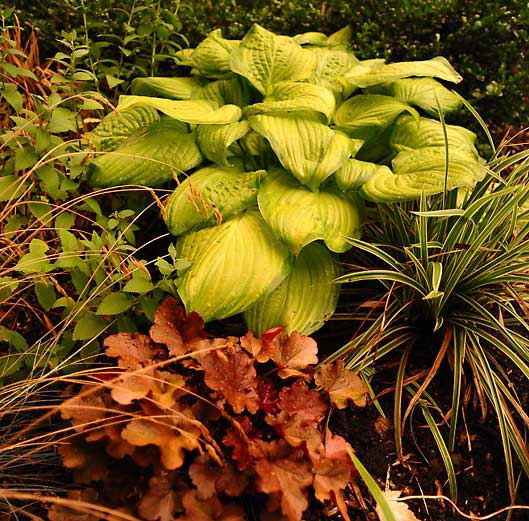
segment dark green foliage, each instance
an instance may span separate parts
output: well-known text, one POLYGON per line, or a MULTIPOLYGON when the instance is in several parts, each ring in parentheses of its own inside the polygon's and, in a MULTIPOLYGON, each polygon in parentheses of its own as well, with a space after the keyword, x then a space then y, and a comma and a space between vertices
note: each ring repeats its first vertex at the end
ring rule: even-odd
MULTIPOLYGON (((178 45, 186 46, 181 32, 193 47, 212 29, 220 27, 227 38, 241 38, 254 21, 279 34, 294 34, 309 31, 319 31, 329 34, 349 23, 353 29, 353 48, 360 58, 384 57, 392 61, 423 59, 438 55, 445 56, 465 78, 460 93, 473 102, 486 119, 500 123, 526 124, 529 120, 529 70, 526 65, 529 59, 529 6, 525 0, 496 1, 468 0, 464 2, 428 0, 341 0, 285 1, 243 0, 191 1, 161 0, 155 3, 138 0, 123 0, 108 7, 108 3, 101 0, 86 0, 84 4, 88 19, 89 37, 94 42, 114 42, 118 37, 129 54, 126 67, 135 66, 134 74, 149 73, 149 62, 153 41, 153 28, 166 34, 159 36, 156 52, 160 52, 160 40, 172 43, 164 46, 166 51, 178 45), (135 38, 134 45, 123 43, 126 36, 135 38), (169 13, 176 13, 177 19, 169 20, 169 13)), ((69 29, 83 27, 82 3, 72 0, 51 0, 47 3, 21 0, 16 4, 22 19, 37 26, 45 37, 46 45, 53 44, 52 36, 60 28, 69 29)), ((167 74, 174 66, 171 60, 165 60, 159 68, 160 73, 167 74)), ((105 61, 97 66, 111 67, 109 60, 118 58, 104 55, 105 61)), ((0 0, 0 4, 10 4, 10 0, 0 0)), ((106 47, 99 47, 103 55, 106 47)))

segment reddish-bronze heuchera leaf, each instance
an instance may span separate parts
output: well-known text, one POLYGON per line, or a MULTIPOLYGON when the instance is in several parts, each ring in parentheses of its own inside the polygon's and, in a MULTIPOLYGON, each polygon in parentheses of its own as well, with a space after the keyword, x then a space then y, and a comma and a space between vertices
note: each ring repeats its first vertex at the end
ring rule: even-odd
POLYGON ((276 351, 271 358, 280 368, 279 375, 284 378, 292 376, 303 376, 303 371, 309 366, 318 362, 317 353, 317 343, 311 338, 300 334, 295 331, 289 335, 283 332, 278 335, 275 340, 277 347, 276 351))
POLYGON ((203 357, 202 363, 205 374, 205 383, 226 400, 237 414, 242 413, 245 408, 252 413, 256 413, 259 407, 258 402, 256 371, 252 359, 245 353, 241 351, 229 352, 219 350, 209 353, 203 357))
POLYGON ((339 360, 334 363, 323 365, 315 375, 315 380, 316 384, 324 388, 328 393, 331 400, 338 408, 342 409, 347 406, 347 400, 351 400, 358 406, 366 406, 368 389, 357 374, 345 368, 343 360, 339 360))

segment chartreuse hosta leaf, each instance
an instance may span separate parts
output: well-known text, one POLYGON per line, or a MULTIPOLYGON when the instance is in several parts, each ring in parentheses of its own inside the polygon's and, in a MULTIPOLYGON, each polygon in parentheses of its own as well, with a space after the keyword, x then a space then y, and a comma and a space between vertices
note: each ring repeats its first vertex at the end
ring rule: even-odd
POLYGON ((344 252, 351 248, 345 237, 360 237, 361 213, 357 203, 341 194, 331 191, 312 192, 300 184, 286 172, 279 170, 270 173, 262 182, 258 194, 258 200, 259 208, 263 217, 278 239, 282 240, 294 253, 298 254, 305 245, 317 240, 322 239, 330 250, 337 252, 344 252))
POLYGON ((350 137, 361 139, 368 141, 385 129, 403 112, 408 112, 418 120, 420 115, 411 107, 407 104, 392 97, 375 94, 361 94, 350 98, 339 106, 334 117, 334 121, 339 127, 344 129, 350 137))
POLYGON ((400 62, 387 64, 371 62, 370 70, 366 70, 361 67, 354 67, 344 76, 344 80, 357 87, 364 88, 382 83, 386 83, 393 82, 400 79, 414 76, 427 77, 434 77, 455 83, 462 81, 462 77, 457 73, 445 58, 440 56, 424 61, 400 62))
POLYGON ((195 77, 145 77, 143 78, 135 78, 131 84, 131 93, 134 95, 158 97, 179 100, 188 100, 193 98, 195 93, 201 88, 203 81, 195 77))
POLYGON ((175 235, 181 235, 191 230, 195 230, 218 223, 240 213, 251 206, 255 206, 260 177, 264 175, 266 171, 244 172, 240 167, 232 167, 208 166, 195 172, 181 183, 169 198, 166 207, 166 223, 170 232, 175 235))
POLYGON ((253 129, 266 138, 270 143, 281 164, 303 184, 313 190, 317 190, 321 183, 341 166, 353 154, 354 144, 352 140, 342 133, 334 131, 324 124, 320 122, 318 117, 308 114, 298 115, 294 114, 279 116, 259 115, 250 117, 250 123, 253 129))
POLYGON ((473 158, 465 151, 449 149, 447 169, 445 151, 440 147, 428 147, 420 149, 400 152, 392 161, 393 173, 388 169, 376 173, 364 183, 360 189, 360 193, 367 199, 377 202, 390 202, 417 199, 424 195, 429 196, 448 190, 465 187, 473 187, 485 174, 485 169, 481 162, 473 158))
POLYGON ((220 77, 230 72, 230 57, 233 50, 239 46, 240 41, 236 40, 230 40, 222 38, 222 33, 220 29, 216 29, 209 34, 197 47, 191 54, 191 58, 193 65, 200 74, 206 77, 220 77))
POLYGON ((231 166, 228 157, 228 149, 234 142, 243 137, 251 130, 248 121, 245 120, 225 125, 199 125, 196 132, 198 144, 204 155, 211 161, 219 165, 227 166, 231 166))
POLYGON ((463 127, 452 125, 445 125, 443 130, 443 124, 439 121, 427 118, 421 118, 418 122, 412 118, 407 116, 402 116, 396 123, 391 132, 390 139, 390 144, 396 151, 405 150, 411 148, 416 149, 426 147, 445 147, 445 130, 449 148, 461 151, 467 151, 470 155, 478 157, 474 144, 477 136, 469 130, 463 127))
POLYGON ((392 83, 380 85, 372 88, 373 92, 389 95, 397 99, 418 107, 433 116, 438 116, 439 109, 444 114, 457 110, 461 105, 461 100, 455 93, 445 87, 439 82, 432 78, 405 78, 392 83))
POLYGON ((352 30, 349 25, 328 36, 320 32, 309 32, 297 35, 292 38, 300 45, 309 45, 327 47, 337 47, 349 49, 352 36, 352 30))
POLYGON ((338 48, 332 48, 312 47, 308 49, 315 55, 316 65, 314 72, 308 79, 309 82, 329 88, 336 94, 341 93, 343 89, 343 84, 340 80, 352 67, 359 63, 359 61, 352 52, 338 48))
POLYGON ((111 150, 118 146, 120 143, 132 135, 149 126, 160 119, 157 110, 148 105, 142 104, 137 104, 130 107, 116 110, 107 115, 103 119, 95 129, 85 136, 95 147, 98 151, 111 150))
POLYGON ((231 53, 231 70, 247 79, 261 94, 266 95, 270 87, 276 82, 286 80, 305 80, 311 76, 315 68, 316 63, 314 55, 309 51, 304 49, 290 37, 276 35, 260 26, 255 24, 244 37, 240 45, 231 53))
POLYGON ((98 157, 88 165, 88 179, 91 185, 103 187, 127 184, 137 184, 149 186, 158 186, 168 181, 174 176, 199 165, 202 161, 202 156, 195 142, 194 134, 186 132, 185 124, 169 118, 165 118, 122 142, 118 148, 98 157))
POLYGON ((148 105, 169 116, 177 120, 193 124, 228 124, 239 120, 241 116, 241 109, 237 106, 229 104, 220 107, 216 104, 206 100, 171 100, 157 97, 124 95, 120 97, 118 107, 120 109, 127 108, 135 105, 139 103, 148 105))
POLYGON ((284 325, 287 332, 297 331, 304 335, 308 335, 321 328, 334 312, 336 307, 339 293, 338 287, 333 281, 340 273, 336 256, 330 253, 326 247, 319 243, 315 242, 304 247, 295 260, 290 273, 284 281, 274 290, 261 298, 244 312, 244 316, 247 326, 254 334, 259 335, 270 328, 284 325))
POLYGON ((377 173, 382 172, 393 174, 387 166, 355 159, 349 159, 344 164, 334 175, 334 178, 339 189, 345 192, 357 190, 369 179, 377 173))
POLYGON ((187 311, 197 311, 205 321, 220 319, 242 312, 264 295, 277 287, 287 276, 291 268, 293 258, 286 247, 276 239, 257 210, 249 210, 217 226, 204 229, 188 234, 176 242, 176 255, 191 262, 191 266, 177 281, 178 291, 187 311))
POLYGON ((282 81, 274 84, 270 89, 263 102, 250 105, 246 110, 246 114, 277 114, 304 111, 312 111, 322 113, 328 122, 334 113, 336 102, 332 91, 322 86, 292 81, 282 81))
POLYGON ((247 83, 241 78, 234 76, 234 77, 211 82, 196 92, 195 98, 207 100, 220 106, 230 104, 243 108, 247 106, 250 102, 250 89, 247 83))

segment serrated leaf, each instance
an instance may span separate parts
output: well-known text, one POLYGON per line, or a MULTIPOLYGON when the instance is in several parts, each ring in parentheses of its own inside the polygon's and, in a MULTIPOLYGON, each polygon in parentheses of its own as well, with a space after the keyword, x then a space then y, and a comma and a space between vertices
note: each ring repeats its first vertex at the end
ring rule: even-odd
POLYGON ((251 127, 268 140, 284 168, 294 175, 301 183, 313 190, 317 190, 321 183, 342 166, 345 161, 352 155, 354 147, 352 140, 342 133, 334 131, 319 121, 317 117, 306 115, 301 116, 293 115, 276 116, 258 115, 250 118, 251 127))
POLYGON ((259 180, 266 171, 245 172, 239 167, 221 167, 211 166, 200 169, 184 180, 169 198, 166 207, 166 221, 169 231, 174 235, 179 235, 224 221, 240 213, 256 203, 259 180))
POLYGON ((96 315, 116 315, 122 313, 130 308, 134 303, 132 299, 127 295, 123 293, 119 292, 115 292, 105 296, 99 305, 96 311, 96 315))
POLYGON ((188 100, 193 97, 197 90, 201 88, 203 82, 199 78, 191 77, 143 77, 134 79, 131 84, 131 95, 158 97, 179 100, 188 100))
POLYGON ((231 70, 249 80, 256 89, 264 95, 275 82, 286 80, 304 80, 311 76, 315 67, 315 58, 310 51, 305 50, 290 37, 276 35, 255 23, 245 36, 240 45, 231 53, 231 70))
POLYGON ((336 252, 345 252, 351 247, 345 237, 359 237, 361 221, 360 211, 357 205, 351 200, 336 193, 329 191, 312 192, 301 185, 284 171, 276 171, 269 174, 262 183, 258 196, 259 208, 264 219, 272 229, 277 238, 286 243, 293 252, 299 253, 303 247, 312 242, 320 239, 324 240, 328 248, 336 252))
POLYGON ((27 253, 21 257, 15 267, 16 270, 24 274, 35 273, 45 273, 51 270, 53 266, 46 255, 46 253, 49 249, 48 244, 40 239, 31 239, 29 247, 29 253, 27 253))
POLYGON ((54 133, 59 133, 71 131, 74 132, 78 130, 79 121, 76 114, 70 110, 63 107, 60 107, 53 109, 50 120, 47 127, 48 131, 54 133))
POLYGON ((311 243, 301 250, 295 260, 290 273, 284 281, 274 290, 263 297, 244 312, 245 323, 257 336, 274 327, 284 325, 287 332, 297 331, 304 335, 309 335, 322 327, 335 311, 339 292, 339 288, 333 282, 340 272, 336 258, 322 245, 318 243, 311 243))
POLYGON ((263 102, 250 105, 246 108, 247 115, 260 114, 276 114, 298 112, 317 112, 323 114, 328 122, 334 113, 336 102, 332 91, 323 86, 316 85, 291 81, 281 81, 272 85, 263 102))
POLYGON ((222 30, 216 29, 208 34, 208 35, 193 51, 191 55, 191 59, 194 66, 201 75, 208 77, 218 77, 230 72, 230 58, 233 50, 239 46, 240 40, 229 40, 222 37, 222 30))
POLYGON ((392 83, 380 85, 369 90, 376 93, 389 95, 399 100, 410 104, 419 107, 432 116, 437 116, 440 109, 443 114, 457 110, 462 104, 460 97, 450 90, 445 87, 439 82, 432 78, 405 78, 392 83))
POLYGON ((192 262, 191 266, 177 282, 179 294, 188 312, 196 311, 207 321, 228 317, 243 311, 266 293, 278 286, 284 279, 290 270, 292 258, 285 246, 274 238, 273 234, 257 211, 247 211, 219 225, 188 234, 178 241, 176 247, 178 256, 192 262))
POLYGON ((23 178, 16 175, 8 175, 4 176, 0 176, 0 202, 12 200, 16 200, 26 189, 29 185, 27 181, 23 178))
POLYGON ((427 77, 434 77, 455 83, 462 81, 462 77, 457 73, 445 58, 439 56, 429 60, 421 61, 400 62, 387 64, 372 62, 367 70, 363 67, 359 66, 352 69, 344 75, 344 80, 358 87, 363 88, 382 83, 394 82, 400 79, 412 76, 427 77))
POLYGON ((102 318, 90 312, 85 312, 75 325, 72 338, 74 340, 89 340, 97 337, 108 325, 102 318))
POLYGON ((199 125, 196 132, 197 138, 197 142, 204 155, 212 162, 227 167, 231 166, 228 157, 228 148, 236 141, 248 133, 250 129, 249 123, 246 120, 225 125, 199 125))
POLYGON ((202 161, 202 156, 195 142, 194 134, 183 132, 180 122, 167 118, 155 123, 146 129, 122 142, 119 148, 100 156, 88 164, 88 181, 93 186, 113 186, 125 184, 138 184, 148 186, 159 186, 185 171, 198 166, 202 161))
POLYGON ((132 279, 128 281, 122 289, 123 292, 142 294, 144 294, 154 289, 154 286, 151 281, 147 276, 148 275, 138 273, 134 273, 132 279))
POLYGON ((169 116, 170 117, 183 122, 194 124, 226 124, 235 122, 239 120, 241 116, 241 109, 235 105, 224 105, 219 108, 217 104, 204 100, 171 100, 157 97, 124 95, 119 98, 118 109, 130 107, 138 103, 146 104, 169 116))

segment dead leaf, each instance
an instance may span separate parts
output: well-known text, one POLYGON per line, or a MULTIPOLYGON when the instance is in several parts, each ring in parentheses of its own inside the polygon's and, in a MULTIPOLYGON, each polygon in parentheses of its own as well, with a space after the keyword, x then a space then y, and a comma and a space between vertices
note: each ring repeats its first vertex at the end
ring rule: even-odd
POLYGON ((81 501, 89 503, 93 503, 97 504, 98 494, 94 489, 86 489, 82 490, 68 491, 68 499, 71 500, 72 507, 68 507, 64 505, 54 504, 48 508, 48 517, 49 521, 99 521, 102 517, 99 515, 87 513, 75 508, 75 502, 81 501))
POLYGON ((245 352, 239 351, 232 353, 227 353, 223 351, 213 351, 204 356, 202 361, 205 374, 205 383, 213 390, 218 392, 232 407, 235 413, 239 414, 243 412, 245 408, 252 413, 256 413, 259 408, 259 397, 257 393, 257 384, 256 371, 253 364, 253 361, 245 352))
MULTIPOLYGON (((404 501, 397 501, 401 494, 401 491, 384 490, 382 493, 388 503, 396 521, 419 521, 404 501)), ((378 503, 376 507, 376 512, 380 519, 380 521, 387 521, 378 503)))
POLYGON ((338 360, 334 363, 323 365, 315 375, 315 383, 323 388, 327 391, 332 402, 340 409, 346 408, 348 400, 352 400, 356 405, 362 407, 366 405, 368 389, 357 374, 345 368, 343 360, 338 360))

